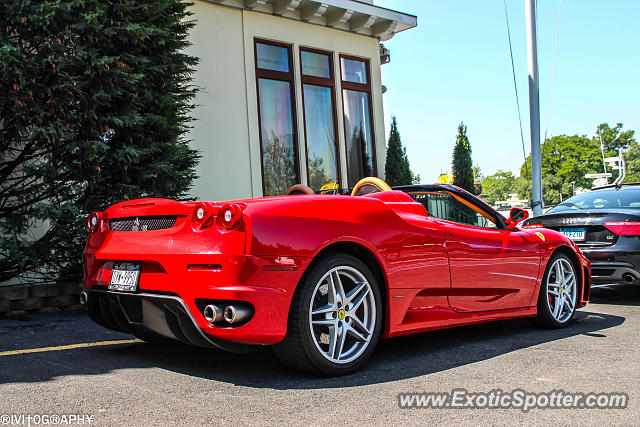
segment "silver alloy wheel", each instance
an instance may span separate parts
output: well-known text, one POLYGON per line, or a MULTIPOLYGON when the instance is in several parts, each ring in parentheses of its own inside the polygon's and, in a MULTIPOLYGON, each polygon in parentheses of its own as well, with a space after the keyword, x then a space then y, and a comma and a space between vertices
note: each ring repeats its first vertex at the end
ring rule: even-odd
POLYGON ((554 319, 560 323, 565 323, 570 319, 575 309, 577 292, 576 275, 573 265, 565 258, 559 258, 551 265, 547 279, 547 301, 549 309, 554 319))
POLYGON ((358 358, 366 349, 370 343, 376 322, 376 310, 374 294, 368 281, 364 275, 355 268, 348 266, 337 266, 325 273, 315 286, 310 303, 309 318, 309 323, 315 346, 324 357, 332 362, 342 364, 348 363, 358 358))

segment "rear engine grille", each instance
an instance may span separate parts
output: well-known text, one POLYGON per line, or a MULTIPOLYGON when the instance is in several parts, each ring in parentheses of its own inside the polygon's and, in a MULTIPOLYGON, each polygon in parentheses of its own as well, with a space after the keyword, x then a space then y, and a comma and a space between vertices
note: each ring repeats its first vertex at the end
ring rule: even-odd
POLYGON ((173 227, 177 221, 177 216, 146 216, 144 217, 134 217, 113 219, 109 220, 109 226, 111 231, 148 231, 165 229, 173 227))

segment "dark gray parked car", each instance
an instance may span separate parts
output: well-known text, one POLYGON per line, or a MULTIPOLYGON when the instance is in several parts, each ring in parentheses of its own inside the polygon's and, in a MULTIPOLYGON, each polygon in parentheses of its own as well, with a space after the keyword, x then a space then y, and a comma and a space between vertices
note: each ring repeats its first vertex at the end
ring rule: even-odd
POLYGON ((592 283, 640 283, 640 184, 625 184, 621 186, 601 187, 592 191, 575 196, 554 207, 541 216, 530 218, 523 225, 529 228, 544 227, 559 231, 573 240, 592 263, 592 283))

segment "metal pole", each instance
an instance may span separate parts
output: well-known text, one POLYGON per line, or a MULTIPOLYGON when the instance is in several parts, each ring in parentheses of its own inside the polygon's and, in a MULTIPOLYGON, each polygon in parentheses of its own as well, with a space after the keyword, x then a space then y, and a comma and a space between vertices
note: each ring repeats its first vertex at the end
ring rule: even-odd
POLYGON ((543 213, 542 183, 541 162, 540 129, 539 102, 539 91, 537 49, 536 18, 536 0, 525 0, 526 23, 528 55, 528 73, 529 95, 530 119, 531 151, 532 193, 532 205, 533 215, 537 216, 543 213))
POLYGON ((619 156, 620 162, 619 160, 620 166, 620 180, 616 184, 621 185, 626 175, 626 167, 623 155, 622 147, 618 149, 619 156))
POLYGON ((603 165, 605 176, 604 175, 605 182, 608 186, 608 179, 606 176, 607 171, 606 168, 606 163, 605 158, 604 147, 601 135, 601 131, 598 132, 600 141, 602 158, 603 162, 603 165))

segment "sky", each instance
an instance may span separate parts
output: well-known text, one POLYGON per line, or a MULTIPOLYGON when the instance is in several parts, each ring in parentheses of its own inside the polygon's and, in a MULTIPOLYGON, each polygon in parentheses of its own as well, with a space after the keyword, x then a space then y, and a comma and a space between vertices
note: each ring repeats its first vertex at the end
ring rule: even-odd
MULTIPOLYGON (((374 0, 376 5, 418 16, 418 27, 397 34, 384 44, 391 52, 391 63, 382 66, 382 82, 388 89, 384 95, 385 127, 388 133, 392 114, 397 117, 402 142, 406 148, 412 170, 420 174, 423 183, 433 182, 441 172, 451 172, 451 158, 458 125, 464 121, 472 149, 472 160, 486 176, 500 170, 510 170, 517 175, 523 162, 523 154, 509 50, 503 0, 374 0)), ((565 0, 561 3, 559 33, 557 29, 560 0, 538 0, 538 56, 540 81, 541 137, 563 134, 593 136, 599 123, 607 122, 611 125, 620 122, 640 135, 640 0, 565 0), (554 65, 556 33, 559 41, 552 96, 550 92, 554 65)), ((524 134, 526 154, 530 153, 528 73, 524 0, 507 0, 507 6, 524 134)))

